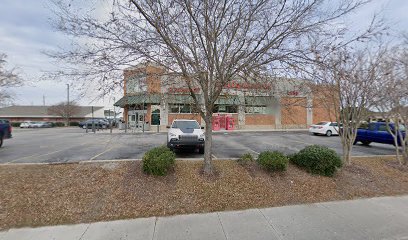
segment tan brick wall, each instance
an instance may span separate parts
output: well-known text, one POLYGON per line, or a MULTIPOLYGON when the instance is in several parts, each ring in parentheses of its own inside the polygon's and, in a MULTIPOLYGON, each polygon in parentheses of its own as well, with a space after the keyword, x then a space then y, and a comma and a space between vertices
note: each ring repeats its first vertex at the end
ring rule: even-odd
POLYGON ((147 77, 146 82, 147 80, 147 89, 149 93, 160 93, 161 91, 161 77, 164 72, 164 70, 160 68, 151 66, 147 66, 146 69, 147 77))
POLYGON ((147 91, 150 93, 160 93, 161 91, 161 83, 160 79, 163 73, 164 73, 164 69, 158 67, 152 66, 147 66, 143 68, 134 69, 130 69, 124 70, 124 95, 126 95, 127 91, 126 87, 126 83, 128 79, 136 74, 144 72, 146 73, 146 77, 147 91))
POLYGON ((274 125, 275 123, 275 116, 270 114, 245 114, 245 125, 274 125))
POLYGON ((286 98, 281 98, 281 125, 297 126, 301 127, 307 124, 307 111, 306 107, 307 101, 305 97, 294 98, 290 98, 284 97, 286 98))
POLYGON ((195 114, 181 113, 171 113, 169 114, 168 115, 168 123, 169 125, 172 124, 173 120, 178 119, 183 119, 196 120, 200 125, 201 123, 201 118, 199 114, 195 114))
POLYGON ((313 96, 313 109, 312 107, 313 115, 313 123, 317 123, 323 121, 336 121, 335 110, 335 104, 333 103, 334 99, 333 95, 333 91, 329 91, 330 89, 326 87, 318 86, 314 86, 313 91, 314 89, 313 96))

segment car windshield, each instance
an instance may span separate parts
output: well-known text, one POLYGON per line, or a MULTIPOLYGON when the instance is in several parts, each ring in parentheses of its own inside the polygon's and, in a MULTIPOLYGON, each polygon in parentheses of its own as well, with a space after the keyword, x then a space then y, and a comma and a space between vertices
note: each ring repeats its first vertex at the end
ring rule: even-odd
POLYGON ((315 125, 325 125, 329 122, 320 122, 315 125))
POLYGON ((198 129, 200 128, 197 122, 195 121, 175 121, 172 126, 172 128, 189 129, 198 129))
POLYGON ((400 131, 406 131, 406 127, 404 125, 400 125, 398 126, 400 131))

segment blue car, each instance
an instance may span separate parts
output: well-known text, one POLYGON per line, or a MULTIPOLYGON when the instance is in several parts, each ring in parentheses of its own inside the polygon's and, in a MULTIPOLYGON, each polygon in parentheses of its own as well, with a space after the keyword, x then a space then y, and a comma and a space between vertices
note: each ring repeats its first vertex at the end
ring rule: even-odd
POLYGON ((0 119, 0 148, 3 144, 3 140, 6 139, 11 138, 12 136, 11 131, 12 133, 12 128, 10 122, 7 120, 0 119))
MULTIPOLYGON (((395 145, 395 142, 393 137, 390 131, 394 132, 395 134, 395 125, 392 123, 389 124, 389 128, 387 127, 387 123, 383 122, 372 122, 374 123, 369 123, 367 127, 365 128, 359 128, 357 131, 357 135, 354 144, 358 142, 360 142, 364 145, 368 145, 373 142, 386 144, 390 144, 395 145)), ((401 125, 399 131, 404 140, 406 136, 406 129, 405 127, 401 125)), ((402 143, 400 139, 398 139, 398 144, 400 147, 402 143)))

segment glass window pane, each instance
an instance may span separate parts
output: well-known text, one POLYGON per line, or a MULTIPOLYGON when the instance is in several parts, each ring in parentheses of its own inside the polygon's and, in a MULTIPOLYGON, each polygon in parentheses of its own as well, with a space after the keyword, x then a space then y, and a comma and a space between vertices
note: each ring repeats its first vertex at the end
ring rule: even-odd
POLYGON ((180 108, 180 112, 183 113, 190 113, 191 111, 191 109, 189 105, 182 105, 180 108))
POLYGON ((170 113, 179 113, 179 106, 177 105, 171 105, 170 108, 170 113))

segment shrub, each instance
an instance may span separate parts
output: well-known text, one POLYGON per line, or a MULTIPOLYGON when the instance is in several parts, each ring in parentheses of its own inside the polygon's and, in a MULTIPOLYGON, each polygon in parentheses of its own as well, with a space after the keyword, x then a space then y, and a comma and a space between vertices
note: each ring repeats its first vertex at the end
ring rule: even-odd
POLYGON ((170 149, 165 146, 160 146, 162 147, 157 147, 150 150, 144 154, 143 159, 143 170, 145 173, 154 175, 158 176, 162 176, 167 174, 167 173, 174 164, 175 160, 175 155, 170 149))
POLYGON ((63 122, 55 122, 54 125, 56 127, 64 127, 65 125, 65 123, 63 122))
POLYGON ((240 165, 247 165, 253 162, 254 160, 253 156, 249 153, 246 153, 242 155, 237 161, 240 165))
POLYGON ((289 159, 282 153, 277 151, 264 151, 259 154, 257 161, 260 166, 265 169, 269 171, 282 171, 286 170, 289 159))
POLYGON ((11 126, 14 127, 20 127, 21 122, 11 122, 11 126))
POLYGON ((68 125, 73 126, 79 126, 79 122, 70 122, 70 124, 68 125))
POLYGON ((313 174, 317 174, 325 176, 333 176, 337 169, 342 166, 342 162, 340 158, 337 153, 333 150, 327 147, 318 145, 312 145, 306 147, 297 153, 291 156, 291 161, 300 167, 305 169, 313 174))

